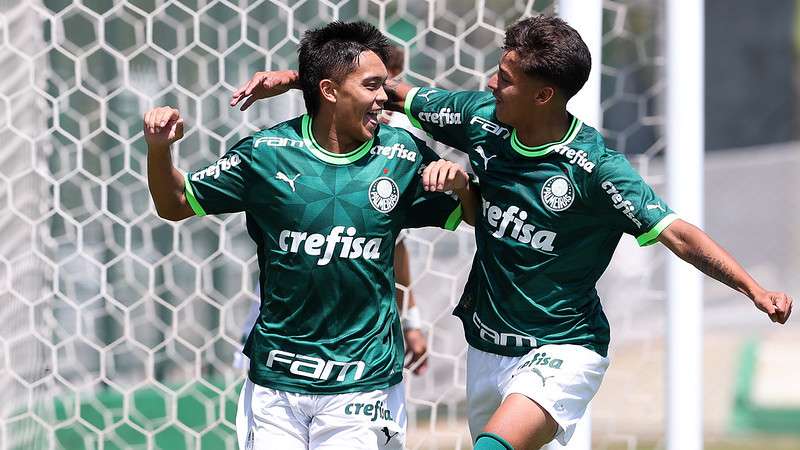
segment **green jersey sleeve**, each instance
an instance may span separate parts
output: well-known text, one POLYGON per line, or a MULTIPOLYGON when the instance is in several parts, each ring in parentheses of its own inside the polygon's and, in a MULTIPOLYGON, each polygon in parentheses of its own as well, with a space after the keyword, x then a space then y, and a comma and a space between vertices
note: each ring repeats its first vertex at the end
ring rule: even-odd
POLYGON ((479 91, 448 91, 437 88, 419 87, 411 90, 406 97, 404 107, 407 117, 414 126, 425 131, 435 140, 460 150, 469 148, 467 128, 476 110, 491 100, 491 93, 479 91))
POLYGON ((252 161, 253 137, 247 137, 236 144, 224 155, 206 168, 195 172, 188 172, 185 177, 185 194, 188 201, 197 216, 244 211, 248 205, 248 187, 253 179, 252 161))
POLYGON ((422 157, 422 163, 417 171, 413 192, 414 196, 404 224, 404 228, 416 228, 430 226, 440 227, 449 230, 455 230, 462 219, 462 206, 455 195, 449 195, 445 193, 424 191, 421 174, 430 163, 441 158, 422 141, 414 138, 419 152, 422 157))
POLYGON ((615 153, 602 160, 595 170, 594 177, 590 178, 589 192, 593 204, 597 205, 602 215, 610 225, 636 237, 638 244, 644 246, 654 244, 662 231, 678 218, 678 217, 641 177, 622 154, 615 153))

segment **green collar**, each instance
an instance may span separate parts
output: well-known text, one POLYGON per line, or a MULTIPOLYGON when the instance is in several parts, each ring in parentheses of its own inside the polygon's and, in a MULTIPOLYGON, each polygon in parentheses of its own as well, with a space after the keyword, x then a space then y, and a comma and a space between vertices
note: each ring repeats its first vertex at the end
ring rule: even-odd
POLYGON ((556 142, 549 143, 533 147, 526 146, 519 140, 516 129, 512 129, 511 140, 511 144, 515 151, 526 157, 540 157, 547 154, 556 147, 569 144, 575 138, 582 127, 582 123, 580 120, 573 116, 570 126, 562 139, 556 142))
POLYGON ((374 137, 364 143, 354 150, 348 153, 334 153, 326 150, 316 142, 312 132, 312 119, 308 114, 302 116, 301 128, 302 136, 306 146, 314 156, 323 161, 331 164, 342 165, 353 163, 368 153, 371 148, 374 141, 374 137))

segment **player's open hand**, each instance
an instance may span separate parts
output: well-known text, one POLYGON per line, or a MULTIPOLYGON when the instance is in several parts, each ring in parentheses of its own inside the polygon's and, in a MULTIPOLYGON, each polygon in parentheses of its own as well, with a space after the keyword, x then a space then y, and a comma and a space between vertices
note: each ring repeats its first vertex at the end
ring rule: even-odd
POLYGON ((412 371, 416 375, 421 375, 425 373, 428 367, 427 346, 427 341, 421 330, 417 329, 409 329, 404 332, 406 354, 405 355, 406 362, 405 367, 412 371))
POLYGON ((783 324, 787 321, 791 313, 793 300, 786 293, 778 292, 764 291, 763 293, 756 295, 753 300, 757 308, 768 314, 771 320, 778 323, 783 324))
POLYGON ((178 110, 167 106, 152 109, 145 113, 143 127, 145 139, 148 145, 152 147, 168 147, 173 143, 183 137, 184 131, 184 123, 178 110))
POLYGON ((440 159, 429 164, 422 173, 423 188, 427 191, 432 191, 443 192, 464 189, 468 184, 469 178, 467 172, 458 164, 442 159, 440 159))
POLYGON ((257 72, 249 81, 245 83, 234 92, 229 105, 233 107, 243 100, 244 102, 239 109, 243 111, 249 108, 252 104, 258 100, 275 96, 282 94, 293 88, 297 85, 298 76, 296 71, 286 70, 288 71, 265 71, 257 72))

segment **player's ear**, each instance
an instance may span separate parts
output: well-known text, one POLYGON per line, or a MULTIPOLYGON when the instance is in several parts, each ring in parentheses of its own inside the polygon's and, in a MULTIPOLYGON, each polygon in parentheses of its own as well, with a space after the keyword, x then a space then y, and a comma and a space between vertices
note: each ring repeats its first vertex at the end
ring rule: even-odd
POLYGON ((554 88, 550 86, 542 86, 537 92, 534 100, 537 105, 542 105, 546 104, 552 100, 555 96, 556 92, 554 88))
POLYGON ((332 80, 328 79, 324 79, 319 82, 320 94, 323 99, 327 101, 335 104, 338 92, 338 87, 337 83, 332 80))

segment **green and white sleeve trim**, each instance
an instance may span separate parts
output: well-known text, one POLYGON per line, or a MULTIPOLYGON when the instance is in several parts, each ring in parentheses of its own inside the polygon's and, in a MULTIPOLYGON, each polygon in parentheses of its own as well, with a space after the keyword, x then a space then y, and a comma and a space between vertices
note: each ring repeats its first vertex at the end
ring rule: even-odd
POLYGON ((416 87, 410 90, 407 94, 404 103, 404 111, 407 117, 414 127, 423 130, 422 126, 417 119, 412 113, 411 109, 413 100, 420 88, 416 87))
POLYGON ((460 203, 457 208, 451 212, 447 219, 443 228, 446 230, 453 231, 456 229, 462 220, 463 216, 463 211, 462 206, 460 203))
POLYGON ((637 243, 642 247, 651 245, 657 242, 658 237, 662 231, 679 218, 676 214, 670 213, 659 221, 658 223, 645 233, 637 237, 637 243))
POLYGON ((196 216, 201 217, 207 214, 202 207, 198 201, 193 191, 192 185, 189 177, 188 173, 184 175, 185 186, 184 190, 186 198, 190 206, 196 215, 196 216))

